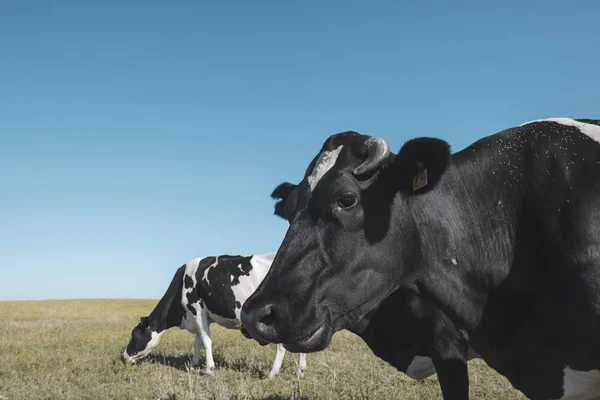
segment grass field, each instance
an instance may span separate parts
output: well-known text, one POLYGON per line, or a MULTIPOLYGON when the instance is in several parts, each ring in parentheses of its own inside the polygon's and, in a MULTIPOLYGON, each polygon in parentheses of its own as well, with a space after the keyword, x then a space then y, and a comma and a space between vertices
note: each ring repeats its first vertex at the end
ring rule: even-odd
MULTIPOLYGON (((264 379, 274 361, 275 345, 261 347, 255 342, 244 338, 240 332, 212 325, 213 349, 217 368, 213 377, 203 375, 200 370, 188 368, 193 349, 193 335, 175 328, 168 332, 152 355, 139 365, 123 365, 119 357, 138 318, 149 313, 157 300, 67 300, 51 301, 0 302, 0 400, 33 399, 325 399, 441 399, 436 375, 420 382, 412 380, 375 357, 359 338, 348 332, 338 332, 328 350, 306 356, 308 368, 304 378, 296 379, 295 374, 297 356, 287 352, 280 375, 272 381, 264 379)), ((475 399, 524 399, 507 382, 479 360, 470 361, 471 396, 475 399)))

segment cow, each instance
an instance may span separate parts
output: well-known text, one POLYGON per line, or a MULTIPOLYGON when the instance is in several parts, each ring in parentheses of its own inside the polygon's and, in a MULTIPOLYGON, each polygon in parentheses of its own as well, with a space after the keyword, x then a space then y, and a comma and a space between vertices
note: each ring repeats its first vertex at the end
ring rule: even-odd
MULTIPOLYGON (((166 292, 151 313, 147 316, 140 318, 138 325, 132 330, 130 339, 121 357, 124 362, 133 363, 145 358, 157 346, 162 335, 171 327, 178 327, 196 335, 195 339, 194 354, 191 361, 192 366, 199 366, 201 346, 205 349, 206 363, 204 372, 208 375, 213 375, 215 367, 212 352, 212 341, 210 335, 210 324, 215 323, 228 329, 241 329, 240 314, 241 307, 258 286, 268 271, 275 255, 275 252, 266 254, 244 255, 226 255, 202 257, 195 258, 178 268, 166 292)), ((282 345, 278 343, 275 361, 267 377, 271 380, 279 373, 286 350, 282 345)), ((298 353, 297 377, 302 377, 306 369, 306 353, 298 353)))
MULTIPOLYGON (((384 139, 350 131, 330 136, 310 164, 301 183, 292 190, 283 208, 291 222, 268 274, 241 310, 242 325, 252 337, 263 343, 281 343, 290 351, 314 352, 327 347, 334 332, 344 329, 361 332, 377 309, 399 290, 413 294, 432 307, 430 356, 436 368, 444 398, 468 399, 463 371, 453 384, 452 371, 465 370, 468 357, 465 343, 530 399, 592 399, 600 397, 600 160, 600 120, 555 118, 531 121, 484 137, 452 155, 448 142, 429 136, 408 140, 395 155, 384 139)), ((389 321, 395 320, 394 306, 383 310, 389 321)), ((398 305, 406 306, 406 299, 399 298, 398 305)))
MULTIPOLYGON (((429 354, 428 347, 432 342, 430 326, 433 320, 432 316, 436 311, 425 301, 415 294, 398 290, 391 295, 376 309, 372 310, 371 315, 362 321, 366 324, 361 330, 354 330, 367 344, 375 354, 411 378, 417 380, 424 380, 437 372, 429 354), (394 318, 390 320, 389 315, 394 312, 394 318)), ((290 197, 297 185, 286 182, 278 186, 270 195, 276 201, 274 214, 291 222, 290 216, 297 200, 294 196, 290 197)), ((467 360, 479 357, 474 350, 463 341, 463 345, 468 347, 467 360)), ((462 388, 454 380, 453 391, 468 389, 468 377, 462 388)), ((247 338, 252 338, 243 327, 242 332, 247 338)), ((454 335, 457 341, 462 339, 454 335)), ((466 368, 463 373, 467 373, 466 368)))

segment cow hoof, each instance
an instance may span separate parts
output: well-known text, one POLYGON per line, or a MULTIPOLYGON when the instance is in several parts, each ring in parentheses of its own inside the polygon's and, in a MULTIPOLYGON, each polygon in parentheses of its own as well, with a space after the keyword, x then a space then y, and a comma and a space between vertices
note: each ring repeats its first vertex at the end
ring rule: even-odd
POLYGON ((190 368, 195 368, 199 367, 200 363, 201 362, 192 360, 190 364, 190 368))
POLYGON ((206 368, 204 372, 205 372, 205 374, 210 376, 214 376, 214 367, 210 368, 206 368))
POLYGON ((304 376, 304 370, 298 370, 296 374, 297 378, 303 378, 304 376))
POLYGON ((269 373, 266 378, 266 379, 271 380, 273 380, 276 376, 278 374, 269 373))

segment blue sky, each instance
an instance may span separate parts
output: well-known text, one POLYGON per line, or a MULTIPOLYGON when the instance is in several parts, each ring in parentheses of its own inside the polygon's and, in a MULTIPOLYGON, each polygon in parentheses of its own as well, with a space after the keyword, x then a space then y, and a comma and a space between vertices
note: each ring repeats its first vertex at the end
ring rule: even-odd
POLYGON ((384 137, 396 152, 408 138, 427 135, 445 138, 457 151, 480 137, 529 120, 553 116, 600 118, 600 39, 600 2, 514 1, 493 2, 307 1, 158 2, 153 1, 5 1, 0 6, 0 299, 32 299, 102 297, 161 297, 177 267, 199 255, 275 252, 285 233, 288 224, 272 215, 271 189, 284 180, 297 181, 328 135, 348 129, 384 137))

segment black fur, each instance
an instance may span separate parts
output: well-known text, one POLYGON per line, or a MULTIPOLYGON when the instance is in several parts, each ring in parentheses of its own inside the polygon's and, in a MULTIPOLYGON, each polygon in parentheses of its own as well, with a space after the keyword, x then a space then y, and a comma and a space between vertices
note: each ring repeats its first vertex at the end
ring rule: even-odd
MULTIPOLYGON (((600 369, 600 218, 600 145, 575 127, 546 121, 515 127, 484 138, 450 157, 449 145, 440 139, 422 138, 408 141, 397 155, 391 155, 387 167, 367 180, 359 180, 350 173, 361 161, 360 152, 367 137, 350 132, 331 136, 322 147, 327 150, 342 142, 345 147, 332 170, 323 177, 314 191, 304 197, 305 178, 298 186, 299 197, 291 214, 285 213, 291 223, 267 278, 242 307, 243 325, 250 335, 263 342, 282 341, 295 351, 311 352, 323 349, 337 330, 348 329, 361 333, 374 352, 401 370, 404 343, 393 338, 396 329, 427 339, 424 350, 416 338, 410 351, 426 351, 433 359, 445 399, 468 399, 467 350, 469 344, 489 364, 532 400, 562 397, 562 371, 565 366, 581 371, 600 369), (428 186, 413 193, 412 181, 419 161, 428 171, 428 186), (338 197, 349 192, 361 199, 356 206, 342 209, 336 206, 338 197), (410 307, 412 295, 425 307, 410 307), (305 343, 319 327, 321 335, 305 343), (269 310, 268 319, 259 319, 269 310), (417 317, 424 310, 425 318, 417 317)), ((600 121, 578 120, 599 127, 600 121)), ((316 156, 306 173, 314 168, 316 156)))
POLYGON ((185 313, 180 301, 185 269, 185 264, 176 271, 176 272, 167 290, 149 316, 140 318, 140 323, 131 331, 131 338, 126 348, 127 354, 133 356, 145 349, 151 338, 151 332, 154 331, 159 333, 174 326, 179 326, 185 313))
POLYGON ((298 186, 288 182, 284 182, 275 188, 271 195, 272 199, 279 200, 275 203, 274 210, 274 214, 284 219, 288 219, 288 215, 292 213, 286 213, 286 203, 288 208, 293 210, 296 201, 288 201, 288 198, 297 187, 298 186))
POLYGON ((390 167, 394 182, 399 190, 405 192, 413 192, 413 178, 418 170, 418 162, 422 162, 424 167, 428 172, 428 185, 423 188, 415 192, 418 193, 423 193, 433 189, 449 165, 451 157, 450 146, 447 142, 434 138, 418 138, 407 141, 403 146, 390 167))

